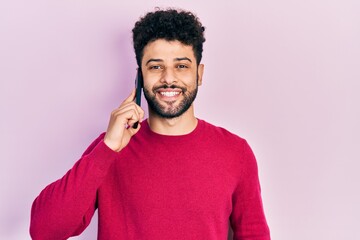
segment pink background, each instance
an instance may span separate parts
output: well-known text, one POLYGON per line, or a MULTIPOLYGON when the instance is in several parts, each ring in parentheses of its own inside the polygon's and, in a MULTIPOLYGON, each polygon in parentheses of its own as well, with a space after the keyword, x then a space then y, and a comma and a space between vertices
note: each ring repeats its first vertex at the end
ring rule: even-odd
MULTIPOLYGON (((258 159, 264 204, 273 240, 360 239, 359 225, 360 207, 360 153, 360 0, 336 0, 210 1, 149 1, 141 0, 121 1, 110 0, 102 1, 6 0, 0 2, 0 81, 1 132, 0 193, 0 238, 10 240, 29 239, 28 232, 30 209, 33 200, 47 184, 61 177, 74 163, 93 139, 106 128, 110 112, 126 97, 133 86, 136 66, 131 43, 131 29, 138 17, 156 6, 175 6, 195 11, 207 28, 203 63, 205 67, 204 81, 195 106, 198 117, 231 130, 249 141, 258 159)), ((96 239, 96 217, 91 225, 79 239, 96 239)))

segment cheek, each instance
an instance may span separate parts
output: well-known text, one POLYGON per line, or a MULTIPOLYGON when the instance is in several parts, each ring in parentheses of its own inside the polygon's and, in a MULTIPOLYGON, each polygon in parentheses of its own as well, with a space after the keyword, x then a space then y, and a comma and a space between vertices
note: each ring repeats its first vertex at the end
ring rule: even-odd
POLYGON ((143 83, 143 87, 149 90, 150 90, 160 82, 156 81, 152 80, 154 79, 144 79, 143 83))
POLYGON ((189 72, 185 74, 180 75, 182 76, 178 78, 181 79, 183 83, 184 84, 188 86, 191 86, 196 85, 197 77, 197 73, 195 72, 189 72))
POLYGON ((150 74, 144 74, 143 77, 143 85, 145 88, 149 88, 150 86, 150 88, 155 84, 156 84, 157 81, 158 83, 158 78, 150 74))

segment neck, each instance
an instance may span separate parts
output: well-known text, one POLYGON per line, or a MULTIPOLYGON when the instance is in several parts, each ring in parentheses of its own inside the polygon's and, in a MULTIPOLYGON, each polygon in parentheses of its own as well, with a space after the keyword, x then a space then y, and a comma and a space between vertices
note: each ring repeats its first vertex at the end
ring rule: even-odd
POLYGON ((197 120, 194 114, 194 110, 192 105, 187 111, 180 116, 178 117, 169 119, 161 117, 154 113, 153 111, 149 110, 149 116, 148 121, 150 129, 154 132, 159 134, 166 135, 183 135, 187 134, 191 132, 196 128, 197 124, 197 120))

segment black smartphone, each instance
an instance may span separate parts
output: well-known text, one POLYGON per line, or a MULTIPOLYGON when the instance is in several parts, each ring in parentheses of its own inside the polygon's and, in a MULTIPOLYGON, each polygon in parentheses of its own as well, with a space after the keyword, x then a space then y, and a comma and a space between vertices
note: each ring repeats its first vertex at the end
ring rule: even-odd
POLYGON ((135 81, 136 93, 136 98, 135 100, 136 104, 140 106, 141 104, 141 93, 143 82, 142 73, 140 68, 138 68, 136 77, 135 81))
MULTIPOLYGON (((141 93, 143 85, 143 81, 142 72, 140 68, 138 68, 137 73, 135 80, 136 94, 135 99, 135 103, 140 106, 141 104, 141 93)), ((137 128, 139 122, 136 122, 133 126, 133 128, 137 128)))

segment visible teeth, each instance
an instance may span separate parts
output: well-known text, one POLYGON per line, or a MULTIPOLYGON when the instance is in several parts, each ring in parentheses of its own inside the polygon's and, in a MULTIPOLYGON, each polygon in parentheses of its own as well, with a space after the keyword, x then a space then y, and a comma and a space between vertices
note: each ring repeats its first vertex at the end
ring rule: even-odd
POLYGON ((161 95, 168 97, 172 97, 179 94, 179 92, 161 92, 160 91, 161 95))

